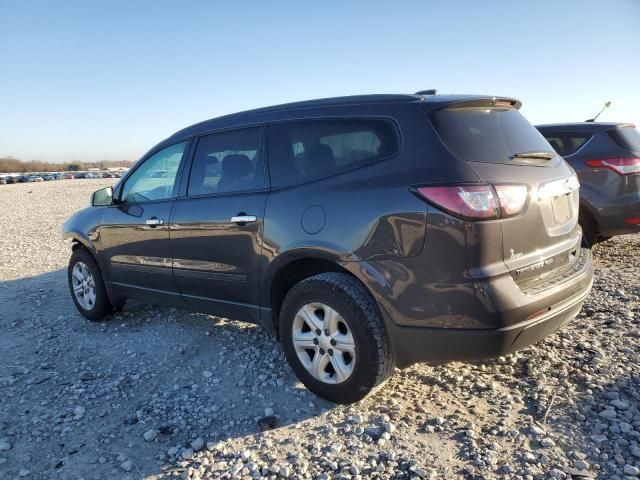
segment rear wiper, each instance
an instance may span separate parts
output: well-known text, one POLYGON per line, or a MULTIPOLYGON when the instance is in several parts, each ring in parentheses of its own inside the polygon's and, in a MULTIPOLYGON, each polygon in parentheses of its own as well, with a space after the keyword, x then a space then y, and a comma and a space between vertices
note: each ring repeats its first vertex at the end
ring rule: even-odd
POLYGON ((530 151, 526 152, 520 152, 509 156, 510 159, 527 158, 540 159, 544 159, 549 160, 553 158, 557 155, 555 152, 537 151, 530 151))

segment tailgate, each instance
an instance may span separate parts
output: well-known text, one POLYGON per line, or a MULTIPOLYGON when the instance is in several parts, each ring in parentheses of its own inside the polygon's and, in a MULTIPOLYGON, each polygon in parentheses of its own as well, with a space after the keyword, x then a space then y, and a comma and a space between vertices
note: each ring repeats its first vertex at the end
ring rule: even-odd
POLYGON ((540 167, 513 165, 503 165, 497 170, 494 165, 479 163, 471 164, 479 177, 491 183, 526 183, 529 189, 529 198, 522 213, 515 217, 501 220, 504 262, 512 272, 517 283, 526 282, 554 272, 575 261, 581 244, 581 231, 578 225, 579 196, 577 179, 566 163, 562 160, 553 167, 540 167))
POLYGON ((579 183, 572 168, 557 154, 546 140, 518 111, 519 103, 509 100, 487 99, 458 103, 433 111, 429 116, 432 124, 445 146, 453 156, 466 162, 476 173, 481 183, 526 185, 528 190, 527 200, 522 210, 515 216, 493 221, 499 224, 502 232, 502 258, 518 283, 536 282, 546 276, 553 276, 572 263, 576 262, 580 252, 581 232, 578 222, 579 199, 578 194, 579 183))

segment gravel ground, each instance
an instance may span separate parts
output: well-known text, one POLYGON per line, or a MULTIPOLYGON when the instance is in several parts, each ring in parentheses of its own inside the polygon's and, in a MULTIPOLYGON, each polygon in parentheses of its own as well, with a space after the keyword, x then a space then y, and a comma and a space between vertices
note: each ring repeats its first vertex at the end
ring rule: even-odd
POLYGON ((103 323, 88 323, 75 311, 67 290, 65 272, 70 247, 60 239, 60 225, 69 214, 87 204, 90 192, 113 181, 107 179, 66 181, 0 186, 0 477, 45 479, 160 478, 347 478, 546 478, 637 478, 640 474, 640 235, 619 237, 595 248, 597 271, 594 289, 579 317, 568 327, 535 346, 496 361, 475 364, 419 365, 397 373, 376 395, 354 406, 336 406, 311 395, 295 379, 274 339, 257 327, 221 318, 130 302, 122 313, 103 323), (276 428, 260 432, 271 416, 275 417, 276 428))

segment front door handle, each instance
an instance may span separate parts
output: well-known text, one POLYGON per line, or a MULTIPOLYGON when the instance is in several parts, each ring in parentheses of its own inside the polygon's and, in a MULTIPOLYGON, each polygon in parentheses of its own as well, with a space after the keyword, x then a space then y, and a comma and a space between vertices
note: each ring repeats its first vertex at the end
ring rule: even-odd
POLYGON ((164 223, 164 220, 156 217, 151 217, 145 221, 146 224, 151 226, 160 225, 164 223))
POLYGON ((257 221, 257 217, 253 215, 237 215, 239 216, 235 216, 231 217, 231 222, 234 223, 250 223, 255 222, 257 221))

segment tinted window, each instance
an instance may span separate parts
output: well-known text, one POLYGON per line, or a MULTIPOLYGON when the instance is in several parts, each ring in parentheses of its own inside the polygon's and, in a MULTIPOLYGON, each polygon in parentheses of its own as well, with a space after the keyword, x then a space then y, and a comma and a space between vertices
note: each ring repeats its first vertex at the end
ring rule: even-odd
POLYGON ((497 163, 512 163, 511 156, 517 153, 532 152, 552 152, 551 147, 541 134, 517 110, 510 108, 464 107, 462 108, 448 108, 434 112, 431 116, 432 123, 443 142, 451 153, 458 158, 470 161, 497 163))
POLYGON ((128 202, 141 202, 165 199, 173 197, 173 192, 178 168, 183 157, 188 142, 183 142, 163 149, 146 159, 131 175, 124 184, 121 199, 128 202))
POLYGON ((635 128, 631 126, 626 127, 622 127, 611 131, 610 133, 613 139, 623 148, 631 150, 635 152, 640 152, 640 132, 635 128))
POLYGON ((260 158, 260 128, 247 128, 239 130, 230 131, 204 136, 199 139, 191 169, 188 190, 188 195, 198 195, 242 191, 256 188, 263 178, 260 173, 263 167, 260 158))
POLYGON ((574 154, 579 149, 591 138, 592 134, 588 133, 570 132, 563 133, 561 132, 548 132, 550 133, 543 132, 543 134, 547 140, 557 153, 563 156, 568 156, 574 154))
POLYGON ((390 121, 375 119, 327 119, 325 120, 306 120, 274 124, 270 127, 269 140, 269 162, 272 185, 277 186, 291 185, 313 179, 329 176, 356 166, 379 160, 394 154, 398 148, 397 132, 390 121))

